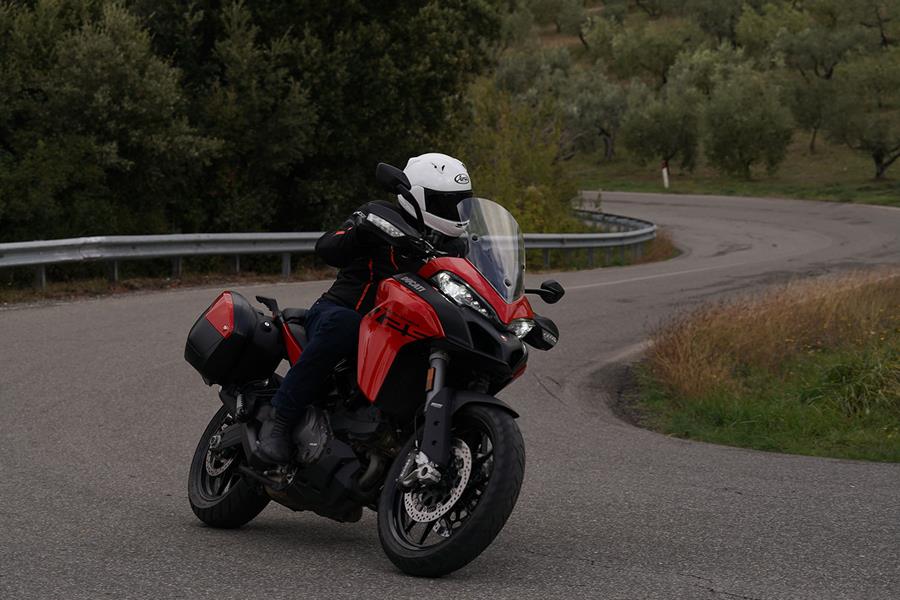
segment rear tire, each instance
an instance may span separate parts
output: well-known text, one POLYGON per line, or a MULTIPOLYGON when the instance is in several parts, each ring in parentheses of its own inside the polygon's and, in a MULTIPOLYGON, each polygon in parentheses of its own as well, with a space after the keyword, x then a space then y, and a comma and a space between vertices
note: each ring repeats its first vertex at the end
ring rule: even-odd
POLYGON ((244 463, 243 451, 239 446, 227 450, 220 454, 211 453, 209 449, 210 439, 232 420, 227 408, 223 405, 214 416, 203 433, 193 457, 190 469, 188 487, 190 505, 195 515, 206 524, 218 528, 237 528, 252 520, 266 507, 270 499, 255 482, 249 481, 237 471, 237 467, 244 463))
POLYGON ((523 481, 525 461, 524 441, 513 417, 502 409, 484 405, 468 405, 453 416, 453 438, 464 440, 471 453, 472 472, 463 493, 450 511, 432 522, 413 522, 405 505, 405 495, 397 486, 397 479, 409 454, 414 448, 415 435, 406 444, 387 475, 378 508, 378 532, 383 549, 391 561, 407 574, 423 577, 439 577, 461 568, 481 554, 500 532, 514 508, 523 481), (475 429, 490 439, 490 453, 478 449, 477 435, 472 436, 475 429), (423 530, 415 532, 420 525, 423 530), (432 544, 425 543, 431 538, 432 544))

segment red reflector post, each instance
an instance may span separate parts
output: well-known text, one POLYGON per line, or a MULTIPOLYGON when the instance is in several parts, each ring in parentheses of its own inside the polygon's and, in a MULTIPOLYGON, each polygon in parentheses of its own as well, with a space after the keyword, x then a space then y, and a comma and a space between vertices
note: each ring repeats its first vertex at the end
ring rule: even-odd
POLYGON ((207 311, 205 318, 216 330, 223 338, 228 338, 231 334, 234 328, 234 311, 232 294, 229 292, 223 292, 207 311))

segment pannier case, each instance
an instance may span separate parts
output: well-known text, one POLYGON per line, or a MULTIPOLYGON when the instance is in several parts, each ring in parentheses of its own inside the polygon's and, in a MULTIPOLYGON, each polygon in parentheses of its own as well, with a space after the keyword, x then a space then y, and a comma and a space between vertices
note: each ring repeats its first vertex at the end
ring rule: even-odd
POLYGON ((207 384, 226 384, 238 381, 260 380, 268 378, 284 357, 284 351, 280 339, 281 335, 270 318, 253 308, 245 298, 236 292, 224 291, 200 316, 190 330, 185 348, 185 358, 203 377, 207 384))

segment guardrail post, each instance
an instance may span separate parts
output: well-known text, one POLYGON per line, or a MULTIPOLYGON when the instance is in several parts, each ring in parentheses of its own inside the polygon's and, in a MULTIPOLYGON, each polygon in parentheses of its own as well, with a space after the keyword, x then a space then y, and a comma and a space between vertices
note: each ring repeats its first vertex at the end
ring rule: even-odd
POLYGON ((633 246, 633 259, 637 260, 641 259, 643 254, 644 243, 638 243, 633 246))
POLYGON ((590 247, 587 252, 588 256, 588 266, 592 269, 595 265, 595 249, 594 247, 590 247))
POLYGON ((182 257, 175 257, 172 261, 172 278, 175 279, 181 278, 182 274, 182 257))
POLYGON ((108 281, 111 283, 117 283, 119 279, 119 268, 118 261, 114 260, 108 264, 108 281))
POLYGON ((46 269, 45 265, 38 265, 35 270, 34 286, 41 290, 46 290, 46 269))
POLYGON ((550 267, 550 249, 548 248, 544 248, 543 251, 543 265, 545 269, 549 269, 550 267))
POLYGON ((235 255, 234 258, 234 273, 236 274, 240 274, 241 270, 240 257, 240 255, 235 255))
POLYGON ((608 266, 612 264, 613 256, 612 247, 604 247, 604 266, 608 266))
POLYGON ((282 253, 282 277, 286 279, 290 277, 291 273, 291 257, 290 253, 282 253))

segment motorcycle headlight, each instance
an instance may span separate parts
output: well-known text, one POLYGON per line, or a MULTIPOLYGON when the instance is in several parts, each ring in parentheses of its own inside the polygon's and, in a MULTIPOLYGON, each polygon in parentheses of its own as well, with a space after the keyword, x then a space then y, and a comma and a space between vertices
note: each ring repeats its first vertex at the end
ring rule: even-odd
POLYGON ((524 338, 533 328, 535 324, 533 320, 525 318, 516 319, 511 322, 509 326, 509 331, 516 335, 520 339, 524 338))
POLYGON ((477 312, 490 319, 495 319, 495 315, 489 305, 466 284, 452 276, 449 272, 441 271, 434 276, 431 280, 440 291, 452 301, 461 306, 465 306, 477 312))

